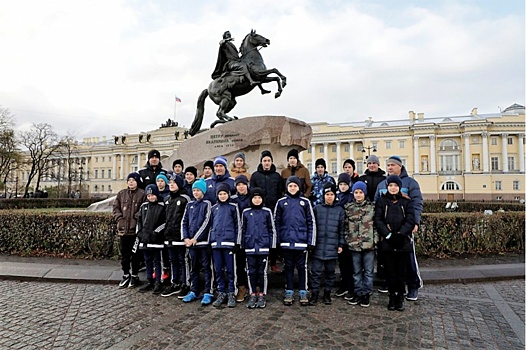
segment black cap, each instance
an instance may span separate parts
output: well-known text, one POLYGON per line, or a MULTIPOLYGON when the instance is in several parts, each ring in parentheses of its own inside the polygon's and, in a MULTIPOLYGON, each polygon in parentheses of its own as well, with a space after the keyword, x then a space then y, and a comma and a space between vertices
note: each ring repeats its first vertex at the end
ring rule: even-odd
POLYGON ((148 159, 155 157, 160 159, 161 158, 160 153, 159 151, 154 149, 155 150, 150 150, 148 153, 148 159))
POLYGON ((322 165, 324 168, 325 169, 327 168, 326 163, 326 161, 322 158, 320 158, 315 161, 315 168, 316 168, 320 165, 322 165))
POLYGON ((197 168, 196 168, 192 166, 189 166, 185 168, 184 173, 186 174, 188 172, 192 173, 195 176, 193 177, 197 177, 197 168))
POLYGON ((273 157, 270 151, 269 150, 265 150, 263 151, 262 152, 260 158, 260 163, 263 158, 268 156, 269 157, 270 157, 273 162, 273 157))
POLYGON ((299 154, 298 150, 294 149, 292 149, 288 151, 287 156, 287 160, 291 157, 293 157, 297 159, 299 159, 299 154))

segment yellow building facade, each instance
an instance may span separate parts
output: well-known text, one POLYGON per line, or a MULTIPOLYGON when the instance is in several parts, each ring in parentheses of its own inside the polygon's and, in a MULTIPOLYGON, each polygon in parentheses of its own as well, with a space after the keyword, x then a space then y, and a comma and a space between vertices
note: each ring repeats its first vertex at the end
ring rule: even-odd
MULTIPOLYGON (((313 172, 312 166, 318 158, 325 158, 328 172, 335 177, 343 170, 343 160, 350 158, 355 160, 358 174, 362 174, 366 168, 366 157, 371 154, 377 155, 384 170, 386 160, 392 155, 398 155, 402 160, 409 174, 419 182, 425 199, 454 201, 461 200, 494 200, 517 201, 524 199, 525 173, 525 107, 515 104, 498 113, 490 114, 478 114, 476 107, 467 115, 428 118, 422 113, 409 112, 408 118, 388 121, 375 121, 371 118, 365 121, 334 124, 326 123, 311 123, 313 135, 309 149, 300 153, 300 160, 313 172)), ((143 167, 147 160, 147 152, 152 149, 160 150, 162 160, 169 157, 185 138, 186 129, 164 124, 161 128, 141 134, 114 136, 110 138, 86 138, 78 144, 72 157, 75 168, 74 189, 82 188, 82 196, 107 197, 126 187, 126 175, 143 167)), ((56 186, 61 180, 64 185, 67 160, 56 158, 50 161, 50 169, 42 180, 41 189, 56 186)), ((25 169, 19 168, 19 186, 27 176, 25 169)), ((192 160, 184 159, 186 166, 192 165, 192 160)), ((162 164, 165 169, 170 169, 172 164, 162 164)), ((13 174, 7 186, 13 186, 13 174)), ((251 165, 251 169, 255 169, 257 165, 251 165)))

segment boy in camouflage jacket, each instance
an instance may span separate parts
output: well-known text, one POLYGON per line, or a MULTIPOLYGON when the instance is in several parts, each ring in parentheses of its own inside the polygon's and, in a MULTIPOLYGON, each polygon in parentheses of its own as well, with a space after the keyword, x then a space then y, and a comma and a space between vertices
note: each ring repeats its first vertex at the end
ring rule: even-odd
POLYGON ((352 185, 352 192, 355 200, 345 205, 346 225, 346 240, 350 249, 353 263, 354 295, 348 302, 351 306, 359 304, 363 307, 370 307, 369 296, 372 290, 374 274, 374 268, 375 250, 378 239, 378 235, 374 227, 374 204, 367 199, 367 185, 363 182, 359 181, 352 185))

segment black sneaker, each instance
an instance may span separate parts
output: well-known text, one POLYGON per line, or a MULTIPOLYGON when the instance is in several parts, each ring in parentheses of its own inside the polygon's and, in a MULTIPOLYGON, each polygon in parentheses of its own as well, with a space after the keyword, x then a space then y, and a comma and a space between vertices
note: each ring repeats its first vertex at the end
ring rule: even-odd
POLYGON ((157 295, 161 294, 163 287, 162 283, 158 282, 156 282, 154 286, 153 293, 153 294, 157 295))
POLYGON ((132 275, 129 283, 128 288, 135 288, 141 285, 142 283, 139 279, 139 277, 138 276, 134 276, 132 275))
POLYGON ((148 282, 148 283, 141 287, 138 291, 138 292, 143 293, 145 293, 153 290, 155 286, 155 283, 153 282, 148 282))
POLYGON ((348 301, 352 299, 354 295, 354 293, 352 292, 347 292, 344 297, 344 299, 348 301))
POLYGON ((388 288, 386 283, 382 283, 378 288, 378 292, 383 294, 388 293, 388 288))
POLYGON ((122 288, 127 288, 130 282, 131 278, 132 277, 128 274, 122 277, 122 279, 119 284, 119 288, 124 289, 122 288))
POLYGON ((161 296, 163 297, 167 297, 180 293, 181 289, 180 285, 176 284, 172 284, 168 287, 167 287, 162 291, 161 296))
POLYGON ((347 294, 348 292, 347 288, 341 287, 335 292, 335 294, 337 297, 341 297, 347 294))
POLYGON ((360 297, 356 296, 358 295, 353 295, 353 296, 349 301, 348 299, 348 304, 351 305, 357 305, 360 301, 360 297))
POLYGON ((365 308, 370 306, 370 299, 369 295, 365 295, 360 298, 359 304, 361 307, 365 307, 365 308))
POLYGON ((178 295, 178 299, 183 299, 190 291, 190 287, 186 285, 182 285, 180 291, 178 295))

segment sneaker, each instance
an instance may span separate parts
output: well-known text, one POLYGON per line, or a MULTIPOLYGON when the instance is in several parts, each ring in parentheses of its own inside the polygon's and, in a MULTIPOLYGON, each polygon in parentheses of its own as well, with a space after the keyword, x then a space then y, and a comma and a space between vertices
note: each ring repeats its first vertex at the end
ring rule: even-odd
POLYGON ((212 305, 215 307, 220 307, 226 300, 226 293, 219 293, 216 299, 213 303, 212 305))
POLYGON ((156 282, 154 286, 153 293, 153 294, 158 295, 160 295, 163 289, 162 282, 156 282))
POLYGON ((192 291, 191 291, 181 300, 185 303, 188 303, 194 301, 198 299, 197 295, 192 291))
POLYGON ((408 289, 408 292, 406 298, 409 301, 416 301, 418 298, 418 289, 416 289, 410 288, 412 289, 408 289))
POLYGON ((239 286, 238 291, 236 298, 236 301, 239 302, 239 303, 244 301, 247 295, 247 290, 245 286, 239 286))
POLYGON ((348 292, 347 288, 341 287, 336 291, 335 295, 338 297, 341 297, 347 294, 348 292))
POLYGON ((266 296, 262 293, 260 293, 257 299, 257 302, 256 307, 259 308, 265 308, 266 306, 266 296))
POLYGON ((350 305, 357 305, 360 301, 360 297, 356 296, 358 295, 353 295, 353 296, 350 300, 349 299, 347 303, 350 305))
POLYGON ((272 265, 270 271, 271 269, 271 273, 273 273, 278 274, 282 272, 282 271, 277 265, 276 263, 276 265, 272 265))
POLYGON ((306 290, 300 290, 299 292, 300 300, 300 304, 301 306, 305 306, 308 305, 308 295, 306 290))
POLYGON ((365 308, 370 306, 370 299, 369 295, 366 295, 362 296, 359 302, 359 304, 361 307, 365 307, 365 308))
POLYGON ((354 295, 354 293, 352 292, 347 292, 344 297, 345 301, 346 299, 347 301, 352 299, 354 295))
POLYGON ((388 293, 388 288, 386 283, 382 283, 378 288, 378 292, 383 294, 388 293))
POLYGON ((138 291, 138 292, 143 293, 145 293, 153 290, 155 286, 155 283, 153 282, 148 282, 148 283, 141 287, 138 291))
POLYGON ((181 288, 181 289, 178 295, 178 299, 183 299, 190 291, 190 287, 186 285, 182 285, 181 288))
POLYGON ((324 291, 323 300, 323 301, 325 305, 329 305, 332 304, 331 293, 331 291, 328 290, 324 291))
POLYGON ((294 292, 293 290, 286 290, 285 292, 285 296, 283 301, 284 305, 289 306, 291 306, 293 302, 294 292))
POLYGON ((122 277, 122 279, 119 284, 119 288, 124 289, 122 288, 127 288, 130 282, 131 278, 132 277, 128 274, 122 277))
POLYGON ((251 309, 256 308, 256 305, 259 300, 255 293, 252 293, 250 296, 249 301, 247 303, 247 308, 251 309))
POLYGON ((228 299, 227 306, 230 308, 232 308, 236 306, 236 301, 235 294, 233 293, 228 293, 228 299))
POLYGON ((139 264, 139 268, 138 272, 142 272, 146 271, 146 266, 144 261, 141 261, 139 264))
POLYGON ((312 292, 310 297, 309 300, 309 305, 313 306, 317 304, 319 295, 319 292, 312 292))
POLYGON ((142 283, 139 278, 138 276, 134 276, 132 275, 129 283, 128 288, 135 288, 141 285, 142 283))
POLYGON ((168 297, 177 294, 181 291, 181 289, 180 285, 175 284, 171 284, 171 286, 165 288, 161 294, 162 297, 168 297))
POLYGON ((213 295, 208 293, 205 293, 201 301, 201 305, 206 306, 211 304, 213 300, 213 295))

